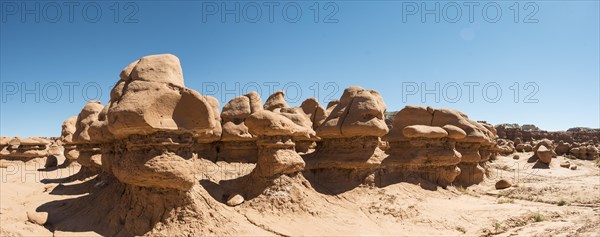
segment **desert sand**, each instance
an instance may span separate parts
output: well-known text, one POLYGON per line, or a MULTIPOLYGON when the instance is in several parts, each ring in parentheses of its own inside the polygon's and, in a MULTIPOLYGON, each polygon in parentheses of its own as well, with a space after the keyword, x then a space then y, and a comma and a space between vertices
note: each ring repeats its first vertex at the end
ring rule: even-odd
MULTIPOLYGON (((495 175, 482 183, 466 188, 450 186, 446 189, 404 182, 382 187, 363 185, 342 193, 336 194, 324 188, 312 187, 309 181, 305 186, 293 186, 292 190, 266 196, 234 207, 212 200, 209 193, 203 193, 207 205, 221 205, 220 214, 239 224, 215 233, 228 233, 238 235, 411 235, 521 236, 596 236, 600 231, 600 169, 593 161, 573 160, 559 156, 555 159, 569 161, 577 166, 576 170, 560 167, 556 162, 546 169, 533 169, 534 163, 526 162, 533 153, 518 153, 522 158, 516 161, 511 157, 500 156, 490 164, 495 175), (499 191, 494 188, 495 181, 501 178, 511 180, 513 187, 499 191)), ((92 236, 103 235, 106 231, 85 219, 102 219, 97 214, 86 208, 76 209, 60 208, 76 205, 96 205, 93 203, 78 203, 88 201, 84 197, 93 195, 107 186, 93 176, 81 181, 60 183, 62 179, 78 172, 78 166, 47 171, 36 171, 44 165, 42 161, 23 164, 4 162, 0 172, 3 181, 0 207, 2 236, 92 236), (56 218, 57 224, 39 225, 28 219, 28 213, 45 212, 52 218, 56 218), (12 171, 17 165, 20 170, 31 170, 26 174, 12 171)), ((252 165, 217 162, 214 166, 230 167, 221 172, 211 172, 205 177, 216 183, 220 178, 233 179, 252 169, 252 165)), ((220 226, 209 226, 214 229, 220 226)), ((207 234, 211 232, 197 232, 207 234)))

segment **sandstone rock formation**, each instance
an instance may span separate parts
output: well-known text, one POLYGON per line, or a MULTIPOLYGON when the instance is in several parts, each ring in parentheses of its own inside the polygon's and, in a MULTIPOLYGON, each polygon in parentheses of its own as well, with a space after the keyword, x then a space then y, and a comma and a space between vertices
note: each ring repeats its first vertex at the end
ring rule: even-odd
POLYGON ((256 137, 249 133, 248 128, 245 123, 245 119, 253 113, 258 112, 263 110, 261 99, 257 92, 252 92, 245 95, 236 97, 234 98, 224 105, 221 115, 222 123, 222 134, 220 146, 218 152, 218 160, 230 162, 238 161, 239 162, 248 162, 255 163, 257 160, 258 149, 256 143, 256 137))
POLYGON ((570 153, 574 156, 579 159, 590 160, 596 159, 598 158, 600 153, 599 150, 598 146, 593 145, 589 144, 575 144, 571 150, 570 149, 570 153))
POLYGON ((43 138, 36 137, 32 137, 23 139, 19 137, 10 138, 6 137, 3 137, 0 142, 0 146, 3 149, 0 149, 0 158, 4 159, 13 160, 18 160, 27 161, 36 158, 43 158, 51 155, 49 152, 49 146, 52 142, 51 140, 43 138))
POLYGON ((497 181, 495 185, 495 187, 497 190, 504 189, 511 187, 512 185, 510 181, 504 179, 500 179, 502 180, 497 181))
MULTIPOLYGON (((93 173, 100 173, 102 165, 101 145, 95 138, 94 140, 90 133, 90 129, 94 123, 98 123, 98 116, 105 107, 98 101, 91 101, 86 104, 77 117, 75 124, 75 131, 72 137, 72 142, 69 143, 68 140, 65 140, 68 151, 65 153, 71 158, 77 154, 77 161, 82 167, 82 171, 93 173), (75 145, 74 152, 71 145, 75 145)), ((67 131, 62 131, 66 133, 67 135, 67 131)), ((68 119, 65 123, 69 122, 68 119)))
MULTIPOLYGON (((302 108, 298 107, 286 107, 279 109, 279 114, 289 119, 297 125, 302 127, 308 130, 313 131, 313 124, 310 119, 309 115, 305 114, 302 108)), ((316 144, 315 142, 319 140, 316 136, 297 136, 293 137, 296 144, 296 151, 305 153, 312 149, 316 148, 316 144)))
POLYGON ((295 150, 294 137, 309 137, 314 136, 314 131, 298 125, 283 115, 266 110, 251 114, 246 120, 246 124, 250 132, 258 138, 258 161, 254 173, 261 177, 269 178, 284 174, 288 175, 300 172, 304 169, 305 164, 302 158, 295 150))
POLYGON ((11 138, 3 136, 1 137, 0 138, 0 157, 3 157, 9 154, 9 151, 6 149, 9 147, 9 143, 11 139, 11 138))
POLYGON ((562 140, 558 142, 555 148, 555 153, 558 155, 562 155, 567 154, 570 152, 571 148, 571 144, 564 142, 562 140))
MULTIPOLYGON (((550 163, 555 145, 549 140, 534 141, 536 129, 532 127, 523 128, 513 142, 511 137, 497 140, 497 136, 508 137, 508 129, 497 129, 486 122, 474 121, 461 111, 409 105, 386 119, 386 105, 378 92, 357 87, 346 88, 339 101, 331 101, 325 110, 315 98, 306 99, 299 107, 289 107, 282 90, 270 95, 263 106, 260 96, 254 92, 231 99, 220 113, 218 100, 185 87, 182 70, 178 59, 172 55, 152 55, 137 60, 123 69, 106 105, 96 101, 89 102, 77 117, 71 117, 63 123, 61 139, 64 143, 68 160, 76 160, 85 168, 93 168, 98 175, 94 179, 94 187, 105 192, 90 192, 79 207, 67 206, 67 210, 85 214, 101 210, 107 218, 95 221, 112 227, 104 235, 154 235, 148 230, 164 228, 167 220, 180 225, 187 224, 191 217, 201 224, 189 228, 188 234, 222 234, 212 230, 194 232, 205 223, 220 225, 228 222, 230 217, 245 216, 236 210, 255 205, 260 206, 259 213, 277 205, 302 204, 288 210, 314 212, 305 208, 307 203, 323 196, 310 196, 304 191, 321 188, 330 194, 363 185, 386 185, 399 179, 416 180, 422 187, 477 184, 484 180, 488 161, 496 154, 508 155, 516 151, 532 150, 542 163, 550 163), (210 175, 199 179, 203 166, 228 164, 228 162, 253 163, 257 164, 234 164, 250 167, 253 171, 236 171, 233 179, 216 178, 210 175), (266 206, 258 203, 260 199, 269 201, 266 206), (290 198, 290 192, 301 198, 290 198), (234 212, 221 213, 225 208, 234 212)), ((39 139, 11 139, 2 137, 0 141, 0 155, 21 149, 20 153, 34 153, 43 149, 47 154, 56 152, 58 146, 39 139)), ((598 156, 598 147, 590 143, 573 142, 569 146, 559 143, 555 150, 586 158, 598 156)), ((497 190, 512 186, 508 180, 500 180, 496 185, 497 190)), ((393 197, 385 202, 398 201, 393 197)))
POLYGON ((76 148, 76 146, 73 141, 73 136, 76 130, 77 116, 72 116, 65 120, 62 125, 61 138, 62 143, 64 148, 64 155, 66 159, 65 162, 68 164, 76 160, 79 156, 79 152, 76 148))
POLYGON ((325 108, 324 108, 319 104, 317 99, 313 97, 307 99, 302 102, 301 106, 300 106, 305 114, 309 116, 311 123, 312 121, 312 126, 313 130, 315 130, 324 122, 328 115, 326 112, 325 108))
POLYGON ((432 107, 411 106, 407 106, 397 113, 392 124, 392 129, 383 139, 389 142, 390 147, 388 151, 389 155, 384 161, 384 167, 391 169, 397 169, 409 174, 415 174, 421 177, 443 186, 450 184, 461 171, 457 167, 462 155, 455 150, 455 144, 457 140, 461 140, 465 138, 466 134, 464 130, 456 126, 449 124, 444 124, 440 126, 432 126, 435 111, 432 107))
POLYGON ((285 95, 284 91, 280 90, 273 93, 273 94, 269 96, 264 105, 264 109, 267 110, 274 112, 278 112, 278 109, 285 108, 289 107, 285 99, 285 95))
POLYGON ((514 147, 514 142, 506 139, 497 139, 496 141, 497 143, 495 149, 494 147, 494 152, 496 152, 503 155, 509 155, 515 152, 516 150, 515 145, 514 147))
POLYGON ((112 92, 108 110, 106 114, 108 130, 114 137, 115 141, 113 147, 114 154, 110 162, 110 170, 118 180, 126 184, 144 187, 173 189, 185 191, 190 189, 195 183, 194 174, 190 160, 194 155, 193 150, 195 146, 211 143, 219 139, 221 132, 220 119, 216 117, 219 111, 213 111, 215 100, 208 99, 197 92, 184 87, 182 70, 178 59, 171 54, 145 56, 126 67, 121 73, 121 79, 115 86, 112 92))
POLYGON ((549 164, 551 162, 553 154, 553 152, 544 145, 541 145, 536 151, 535 153, 541 163, 549 164))
POLYGON ((521 144, 516 145, 516 151, 521 152, 530 152, 534 149, 533 148, 530 144, 519 143, 521 144))
POLYGON ((329 114, 323 123, 317 129, 315 134, 322 139, 317 142, 317 147, 313 159, 309 159, 310 163, 307 169, 339 169, 372 171, 379 166, 385 155, 379 147, 380 137, 386 134, 388 130, 384 120, 383 115, 386 109, 386 105, 378 92, 371 90, 367 90, 360 87, 351 87, 344 90, 339 102, 333 101, 329 103, 327 111, 324 113, 329 114))
POLYGON ((435 109, 430 107, 414 106, 407 106, 402 110, 396 113, 393 122, 389 125, 392 129, 383 139, 389 142, 389 156, 384 163, 395 163, 408 162, 402 166, 407 166, 414 155, 407 154, 418 150, 437 149, 447 150, 445 155, 434 158, 444 162, 436 165, 436 161, 416 161, 411 164, 410 170, 438 184, 446 185, 454 180, 462 185, 468 185, 481 182, 487 169, 487 161, 498 153, 512 153, 512 141, 509 143, 501 140, 499 145, 496 140, 496 131, 493 126, 484 122, 478 122, 470 120, 467 115, 459 111, 448 109, 435 109), (421 129, 427 128, 431 131, 440 131, 437 136, 428 136, 428 138, 410 139, 412 132, 420 132, 414 129, 422 125, 421 129), (447 136, 442 135, 440 128, 448 132, 447 136), (458 166, 462 172, 455 168, 459 160, 458 166), (417 139, 422 145, 417 146, 417 139), (454 155, 451 151, 455 151, 458 155, 454 155))
POLYGON ((432 126, 438 126, 446 124, 453 125, 465 131, 466 135, 464 139, 457 140, 456 145, 456 150, 462 155, 461 160, 458 166, 461 172, 455 181, 462 185, 467 185, 476 184, 482 182, 486 172, 484 163, 489 160, 492 150, 495 145, 494 141, 495 137, 494 131, 490 131, 484 124, 470 120, 467 115, 459 111, 447 109, 436 109, 433 115, 432 126))
POLYGON ((516 143, 516 139, 527 141, 538 140, 546 138, 557 142, 561 140, 565 142, 572 143, 576 142, 580 143, 592 141, 592 143, 600 143, 600 129, 580 128, 571 128, 566 131, 558 131, 552 132, 541 130, 533 126, 526 125, 520 126, 516 124, 512 125, 506 124, 501 124, 496 126, 498 132, 498 136, 501 138, 512 140, 516 143))

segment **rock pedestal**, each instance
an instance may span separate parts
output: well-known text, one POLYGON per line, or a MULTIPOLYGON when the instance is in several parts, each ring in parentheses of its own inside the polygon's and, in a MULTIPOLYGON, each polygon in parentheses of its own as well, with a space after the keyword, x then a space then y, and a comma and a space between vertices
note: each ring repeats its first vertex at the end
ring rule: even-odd
POLYGON ((299 172, 303 170, 305 165, 304 161, 295 150, 295 144, 292 138, 301 136, 308 137, 314 136, 314 131, 307 129, 296 124, 291 120, 281 114, 273 112, 267 110, 263 110, 252 114, 245 120, 250 132, 258 138, 257 144, 258 146, 258 160, 257 165, 252 173, 260 177, 269 178, 275 178, 281 175, 291 175, 299 172))

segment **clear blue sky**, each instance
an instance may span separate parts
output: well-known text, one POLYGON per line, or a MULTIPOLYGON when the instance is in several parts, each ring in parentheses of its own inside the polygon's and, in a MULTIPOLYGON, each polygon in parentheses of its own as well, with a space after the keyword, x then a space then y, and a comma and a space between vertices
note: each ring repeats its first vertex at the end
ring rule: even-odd
POLYGON ((472 23, 469 18, 469 7, 460 2, 452 6, 440 0, 440 12, 426 15, 423 23, 421 17, 422 3, 429 9, 434 9, 436 2, 362 1, 338 2, 313 1, 281 2, 273 8, 272 23, 269 19, 270 2, 227 1, 225 7, 232 10, 238 2, 240 12, 226 15, 222 23, 222 2, 175 1, 119 2, 118 9, 114 1, 81 2, 77 7, 60 2, 28 1, 24 9, 20 2, 3 1, 0 11, 0 77, 2 84, 0 111, 0 131, 2 136, 59 136, 62 120, 78 113, 89 98, 97 97, 96 92, 101 91, 100 100, 105 104, 121 70, 131 62, 145 55, 167 53, 177 54, 182 63, 186 86, 205 94, 215 95, 224 104, 235 95, 259 86, 264 100, 271 89, 288 89, 290 104, 299 104, 301 98, 317 96, 321 103, 338 98, 346 86, 357 85, 381 91, 389 110, 398 110, 409 104, 426 105, 459 109, 474 119, 497 123, 533 123, 546 130, 563 130, 574 126, 600 127, 599 1, 545 1, 527 5, 521 1, 516 9, 513 1, 500 1, 483 12, 484 1, 474 7, 472 23), (436 83, 440 85, 437 102, 434 93, 421 98, 422 86, 434 90, 436 83), (479 82, 470 101, 468 84, 479 82), (510 87, 518 82, 518 102, 514 102, 516 87, 510 87), (297 19, 295 12, 298 5, 303 14, 297 19), (494 12, 498 5, 502 11, 498 19, 494 12), (500 87, 502 95, 497 98, 495 85, 500 87), (455 20, 457 5, 461 10, 461 16, 455 20), (483 95, 483 87, 487 84, 488 94, 483 95), (315 8, 320 10, 315 24, 315 8), (457 84, 463 93, 457 97, 457 84), (515 11, 518 7, 519 13, 515 24, 515 11), (261 8, 261 15, 257 17, 257 6, 261 8), (97 6, 103 12, 96 17, 97 6), (235 22, 236 13, 240 20, 239 24, 235 22), (288 14, 282 14, 285 6, 288 14))

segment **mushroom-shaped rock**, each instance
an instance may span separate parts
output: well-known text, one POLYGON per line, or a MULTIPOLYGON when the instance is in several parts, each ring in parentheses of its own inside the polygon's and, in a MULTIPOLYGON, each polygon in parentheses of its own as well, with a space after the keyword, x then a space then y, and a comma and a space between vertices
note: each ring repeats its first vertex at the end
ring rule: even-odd
POLYGON ((547 164, 548 164, 551 162, 553 154, 553 152, 544 145, 541 146, 540 145, 535 154, 538 158, 540 162, 547 164))
POLYGON ((439 126, 432 126, 431 123, 435 109, 430 107, 414 106, 407 106, 395 115, 391 131, 383 139, 389 143, 388 156, 383 162, 383 166, 391 171, 403 176, 409 175, 416 175, 439 185, 445 186, 450 184, 461 171, 456 167, 461 158, 461 154, 455 150, 455 144, 457 139, 461 139, 465 137, 465 131, 458 127, 445 125, 439 126))
POLYGON ((91 101, 86 104, 77 117, 76 123, 75 125, 76 129, 73 135, 73 142, 78 144, 81 143, 94 143, 91 138, 89 132, 90 127, 94 122, 98 121, 98 116, 105 107, 98 101, 91 101))
POLYGON ((403 129, 408 126, 415 125, 423 125, 430 126, 433 116, 431 108, 420 106, 407 106, 395 114, 392 124, 392 128, 389 133, 384 136, 384 140, 396 140, 405 138, 403 133, 403 129))
POLYGON ((48 148, 52 141, 42 138, 32 137, 23 139, 19 137, 16 137, 11 139, 5 138, 3 143, 5 143, 4 147, 1 151, 0 156, 5 158, 14 159, 27 160, 35 158, 41 158, 49 156, 48 148))
POLYGON ((271 111, 275 111, 278 109, 285 108, 289 107, 286 101, 285 100, 285 95, 284 91, 280 90, 269 96, 264 105, 264 109, 267 110, 271 111))
POLYGON ((251 133, 259 138, 257 142, 259 148, 257 165, 254 172, 263 177, 272 177, 283 174, 291 174, 299 172, 303 170, 305 165, 304 160, 295 152, 295 144, 291 137, 298 137, 302 136, 307 137, 314 136, 314 131, 298 125, 283 115, 266 110, 251 114, 246 120, 246 125, 251 133))
POLYGON ((185 191, 189 190, 195 183, 195 171, 190 160, 196 153, 202 159, 212 143, 221 137, 221 128, 217 100, 211 97, 203 96, 197 92, 184 87, 183 74, 179 61, 175 56, 166 54, 147 56, 128 65, 121 73, 121 79, 111 91, 111 97, 106 114, 108 129, 114 137, 111 154, 107 157, 110 170, 119 181, 129 185, 153 188, 175 189, 185 191))
MULTIPOLYGON (((289 119, 298 125, 311 131, 315 131, 313 129, 312 123, 309 116, 299 107, 290 107, 286 108, 282 108, 279 110, 279 114, 289 119)), ((296 144, 296 152, 307 152, 316 146, 315 142, 319 139, 313 135, 309 137, 303 136, 297 136, 293 137, 296 144)))
POLYGON ((470 120, 467 115, 457 110, 447 109, 433 109, 431 120, 431 126, 439 126, 443 127, 449 125, 461 129, 465 134, 464 138, 459 138, 463 135, 457 135, 455 147, 457 151, 462 155, 461 160, 458 166, 461 170, 460 175, 456 178, 456 182, 462 185, 469 185, 479 183, 483 181, 485 170, 482 166, 489 159, 494 142, 494 132, 488 130, 489 126, 487 127, 480 123, 470 120))
POLYGON ((248 128, 245 124, 245 119, 251 114, 263 110, 260 96, 255 92, 251 92, 251 93, 234 98, 224 105, 221 115, 223 129, 220 146, 220 150, 218 156, 220 160, 231 162, 237 161, 242 162, 256 162, 257 160, 258 149, 256 143, 256 137, 249 133, 248 128))
POLYGON ((388 130, 384 117, 386 106, 378 91, 364 89, 360 87, 351 87, 345 89, 339 101, 332 101, 325 112, 328 116, 322 124, 317 127, 317 135, 321 140, 317 142, 316 150, 310 157, 306 157, 307 163, 307 168, 316 170, 325 169, 331 174, 342 172, 353 172, 358 182, 363 182, 363 179, 368 178, 381 163, 386 154, 380 148, 380 137, 386 134, 388 130))
MULTIPOLYGON (((77 117, 76 125, 75 123, 76 130, 73 136, 73 143, 67 143, 65 150, 66 154, 65 156, 70 160, 76 159, 78 163, 82 165, 83 169, 89 170, 94 173, 99 172, 102 165, 100 142, 97 133, 101 133, 101 129, 107 133, 109 133, 105 123, 100 124, 99 116, 104 109, 104 106, 98 101, 91 101, 86 104, 77 117)), ((113 137, 110 135, 106 135, 108 140, 113 137)))
POLYGON ((66 144, 74 142, 73 141, 73 136, 76 130, 77 116, 72 116, 65 120, 62 125, 61 137, 61 141, 66 144))

